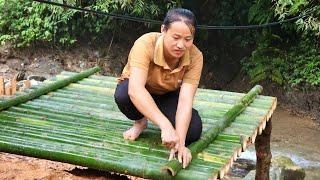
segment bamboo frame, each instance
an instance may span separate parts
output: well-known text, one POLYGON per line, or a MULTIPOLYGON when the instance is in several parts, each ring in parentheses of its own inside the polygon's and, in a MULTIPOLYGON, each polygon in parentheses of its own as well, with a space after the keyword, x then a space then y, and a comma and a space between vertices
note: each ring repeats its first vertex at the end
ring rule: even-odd
MULTIPOLYGON (((137 141, 124 141, 121 133, 132 124, 117 109, 116 105, 113 101, 113 96, 116 79, 109 77, 91 75, 90 77, 72 83, 67 86, 27 102, 0 112, 0 128, 5 130, 0 132, 0 147, 2 151, 49 159, 100 169, 152 179, 172 179, 173 177, 161 171, 160 167, 167 162, 168 150, 160 144, 160 129, 150 124, 137 141)), ((207 160, 200 157, 194 157, 188 168, 180 171, 174 178, 179 179, 212 179, 223 178, 238 157, 247 146, 256 141, 259 128, 264 129, 264 123, 272 113, 276 105, 276 99, 264 96, 257 96, 254 102, 233 121, 230 126, 203 150, 206 154, 207 160)), ((209 126, 225 124, 219 121, 234 102, 238 101, 245 94, 205 90, 199 89, 195 103, 196 107, 206 111, 198 111, 206 116, 203 120, 205 132, 209 126), (215 107, 213 113, 205 109, 215 107)), ((21 95, 25 95, 42 88, 40 86, 25 90, 21 95)), ((72 77, 78 73, 62 73, 64 79, 72 77)), ((63 78, 58 78, 45 83, 55 83, 63 78)))

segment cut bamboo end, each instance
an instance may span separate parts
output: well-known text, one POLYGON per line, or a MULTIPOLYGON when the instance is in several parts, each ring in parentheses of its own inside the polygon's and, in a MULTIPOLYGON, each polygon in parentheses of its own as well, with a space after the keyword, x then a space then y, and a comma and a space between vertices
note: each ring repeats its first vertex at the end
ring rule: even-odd
POLYGON ((258 135, 261 135, 263 130, 263 126, 262 123, 261 123, 258 128, 258 135))
POLYGON ((249 139, 244 136, 241 136, 241 146, 242 144, 241 148, 242 146, 242 151, 245 151, 247 147, 248 140, 249 139))
POLYGON ((266 127, 267 120, 266 120, 262 122, 262 129, 264 130, 266 127))
POLYGON ((212 175, 210 179, 213 180, 217 180, 218 178, 218 173, 214 173, 216 174, 212 175))
POLYGON ((238 149, 238 151, 237 156, 240 157, 242 153, 242 147, 238 149))
POLYGON ((267 123, 270 119, 273 113, 277 106, 277 98, 275 98, 271 107, 267 115, 267 121, 266 119, 267 123))
POLYGON ((251 143, 254 143, 258 133, 258 132, 257 128, 251 137, 251 143))
POLYGON ((227 174, 229 170, 232 165, 231 166, 231 162, 234 162, 232 161, 228 161, 230 162, 226 163, 226 165, 221 168, 219 172, 219 179, 221 179, 227 174))
POLYGON ((4 77, 2 76, 0 76, 0 95, 5 95, 5 90, 4 77))
POLYGON ((231 162, 230 163, 225 169, 225 174, 227 174, 232 166, 233 165, 233 161, 231 162))
POLYGON ((166 172, 172 176, 176 176, 176 171, 175 173, 174 169, 169 166, 164 166, 161 170, 162 172, 166 172))
POLYGON ((219 179, 222 179, 224 177, 225 173, 224 169, 222 168, 219 172, 219 179))
POLYGON ((238 151, 235 151, 233 154, 233 161, 236 161, 238 157, 238 151))

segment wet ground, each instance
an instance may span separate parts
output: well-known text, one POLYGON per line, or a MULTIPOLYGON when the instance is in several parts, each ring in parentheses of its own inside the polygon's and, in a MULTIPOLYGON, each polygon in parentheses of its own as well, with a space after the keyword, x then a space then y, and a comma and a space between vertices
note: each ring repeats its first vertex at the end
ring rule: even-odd
MULTIPOLYGON (((296 115, 290 113, 290 110, 278 106, 272 118, 273 125, 271 145, 273 156, 282 155, 290 157, 297 164, 306 169, 306 180, 320 179, 320 128, 310 118, 296 115)), ((75 179, 129 179, 135 179, 135 177, 113 174, 109 172, 98 171, 68 164, 33 158, 4 153, 0 153, 0 179, 75 179)), ((227 178, 225 179, 241 179, 250 169, 254 169, 255 152, 252 145, 241 157, 237 162, 227 178)))
MULTIPOLYGON (((295 163, 306 170, 306 180, 320 180, 320 127, 310 118, 295 114, 292 114, 291 110, 282 107, 278 107, 275 112, 272 118, 272 126, 273 126, 271 138, 271 149, 273 157, 279 156, 283 156, 290 157, 293 161, 295 163)), ((249 171, 255 169, 255 163, 256 159, 254 146, 251 146, 247 151, 242 154, 237 161, 226 179, 240 179, 246 175, 249 171)))

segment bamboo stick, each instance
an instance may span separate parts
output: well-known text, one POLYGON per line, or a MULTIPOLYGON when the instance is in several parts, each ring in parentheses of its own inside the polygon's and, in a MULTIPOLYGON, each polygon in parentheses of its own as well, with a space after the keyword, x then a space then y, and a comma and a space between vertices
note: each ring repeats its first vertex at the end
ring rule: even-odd
POLYGON ((15 75, 13 79, 11 79, 11 87, 12 89, 11 94, 14 95, 15 94, 17 89, 17 84, 16 77, 15 75))
POLYGON ((0 93, 1 97, 3 95, 5 95, 5 90, 4 77, 2 76, 0 76, 0 93))
POLYGON ((14 106, 28 101, 40 96, 44 94, 46 94, 57 89, 64 87, 70 84, 71 83, 78 81, 83 78, 87 77, 101 70, 100 69, 99 67, 95 67, 87 70, 83 72, 64 80, 56 82, 43 86, 38 89, 37 89, 32 92, 28 93, 29 94, 19 96, 3 102, 0 102, 0 110, 3 110, 12 106, 14 106))
MULTIPOLYGON (((10 85, 9 83, 5 85, 5 95, 7 96, 11 96, 11 83, 10 85)), ((0 101, 0 104, 4 102, 3 100, 1 103, 0 101)))
MULTIPOLYGON (((196 142, 192 144, 188 147, 190 150, 193 157, 194 157, 212 142, 219 133, 225 128, 230 125, 233 120, 247 107, 262 90, 262 86, 255 86, 255 87, 251 89, 249 93, 242 98, 240 102, 234 105, 223 117, 223 123, 222 125, 217 127, 217 126, 213 127, 202 136, 201 139, 196 142)), ((168 163, 162 167, 163 170, 169 173, 173 176, 175 176, 176 175, 178 171, 182 169, 182 165, 176 160, 173 160, 168 163)))

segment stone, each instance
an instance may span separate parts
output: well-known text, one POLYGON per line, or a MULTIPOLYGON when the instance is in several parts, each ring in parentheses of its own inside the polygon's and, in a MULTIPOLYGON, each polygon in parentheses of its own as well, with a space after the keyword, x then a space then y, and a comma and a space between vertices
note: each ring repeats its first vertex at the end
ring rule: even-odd
POLYGON ((46 78, 42 76, 32 75, 31 75, 27 77, 27 80, 33 80, 43 82, 45 79, 46 81, 46 78))
MULTIPOLYGON (((288 180, 286 179, 295 180, 303 180, 305 177, 305 170, 299 166, 298 166, 288 157, 282 156, 278 156, 272 159, 272 164, 269 172, 269 176, 271 180, 288 180)), ((256 171, 255 170, 251 170, 245 177, 244 180, 254 180, 255 178, 256 171)))

